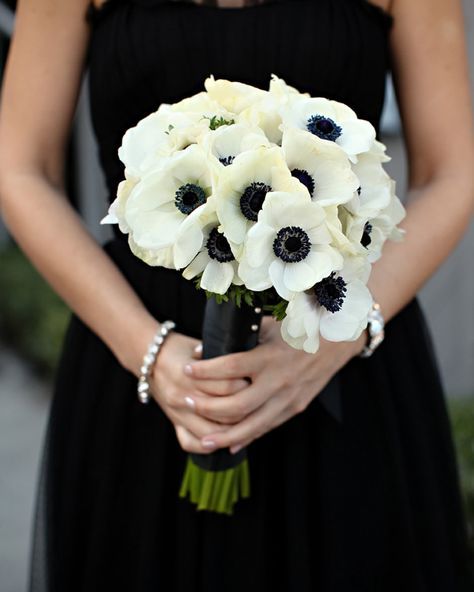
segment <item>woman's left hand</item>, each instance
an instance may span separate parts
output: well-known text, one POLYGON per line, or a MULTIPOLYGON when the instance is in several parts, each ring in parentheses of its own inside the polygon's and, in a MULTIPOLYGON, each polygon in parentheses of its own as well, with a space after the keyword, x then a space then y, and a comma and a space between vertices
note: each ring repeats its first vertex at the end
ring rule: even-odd
POLYGON ((318 395, 334 374, 363 349, 366 337, 364 332, 357 341, 336 343, 322 340, 317 354, 310 354, 292 348, 283 341, 280 332, 280 324, 268 317, 263 320, 259 345, 253 350, 187 364, 184 371, 198 383, 202 380, 219 380, 247 378, 251 381, 248 387, 233 395, 206 397, 194 397, 193 402, 187 401, 196 413, 211 420, 226 424, 234 424, 225 431, 206 435, 201 442, 208 450, 230 447, 235 452, 306 409, 309 403, 318 395))

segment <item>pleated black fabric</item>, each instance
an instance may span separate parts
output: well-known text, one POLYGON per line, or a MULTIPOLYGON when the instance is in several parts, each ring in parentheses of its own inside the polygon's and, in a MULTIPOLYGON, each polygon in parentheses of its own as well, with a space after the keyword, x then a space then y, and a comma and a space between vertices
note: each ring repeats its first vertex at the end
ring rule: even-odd
MULTIPOLYGON (((187 455, 178 446, 172 425, 157 405, 142 406, 135 400, 136 379, 121 367, 103 343, 74 316, 67 334, 52 406, 39 494, 31 586, 32 592, 268 592, 278 590, 289 592, 460 592, 474 589, 467 573, 468 556, 455 462, 443 395, 423 317, 415 300, 388 324, 386 341, 370 360, 354 359, 335 377, 342 397, 342 422, 335 421, 315 398, 307 410, 250 445, 251 499, 239 502, 233 517, 201 513, 177 495, 187 455)), ((303 91, 342 100, 377 126, 382 106, 388 61, 387 44, 390 18, 365 2, 353 0, 289 0, 246 9, 220 9, 148 0, 114 1, 95 18, 90 54, 91 107, 100 155, 112 199, 124 172, 116 154, 124 131, 164 102, 172 102, 199 91, 209 73, 266 88, 272 72, 303 91)), ((118 236, 104 248, 157 319, 174 318, 181 333, 200 337, 204 297, 174 271, 148 267, 131 255, 125 241, 118 236)))

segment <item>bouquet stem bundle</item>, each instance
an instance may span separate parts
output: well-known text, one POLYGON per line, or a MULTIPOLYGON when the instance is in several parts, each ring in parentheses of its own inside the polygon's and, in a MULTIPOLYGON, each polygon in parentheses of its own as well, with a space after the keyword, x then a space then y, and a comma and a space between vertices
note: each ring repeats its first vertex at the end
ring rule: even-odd
MULTIPOLYGON (((240 499, 250 497, 250 478, 246 448, 232 455, 229 450, 220 449, 208 455, 189 454, 179 495, 182 499, 189 496, 190 501, 196 505, 198 510, 207 510, 232 515, 235 503, 240 499)), ((203 326, 203 358, 208 359, 223 355, 252 349, 258 344, 258 334, 262 313, 261 307, 252 307, 243 301, 240 307, 230 300, 219 303, 212 297, 207 302, 203 326)))
POLYGON ((248 498, 250 494, 250 479, 248 461, 247 456, 237 466, 223 470, 212 470, 204 469, 194 462, 192 455, 188 456, 187 462, 183 479, 179 494, 181 498, 189 497, 190 501, 197 506, 197 510, 207 510, 232 516, 235 503, 240 499, 248 498))

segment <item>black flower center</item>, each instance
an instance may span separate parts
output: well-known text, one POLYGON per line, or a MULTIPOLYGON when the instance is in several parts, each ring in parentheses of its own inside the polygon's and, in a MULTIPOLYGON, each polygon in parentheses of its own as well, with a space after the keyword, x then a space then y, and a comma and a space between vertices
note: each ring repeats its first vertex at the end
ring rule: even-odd
POLYGON ((314 286, 314 292, 320 305, 330 312, 334 313, 340 310, 346 297, 347 285, 342 277, 338 276, 333 272, 331 275, 325 278, 314 286))
POLYGON ((229 156, 225 157, 219 158, 219 160, 224 166, 228 166, 232 164, 235 158, 235 156, 229 156))
POLYGON ((359 196, 360 196, 362 192, 362 189, 360 185, 357 190, 358 197, 359 196))
POLYGON ((210 233, 209 237, 206 243, 206 247, 210 258, 216 260, 221 263, 233 261, 234 259, 230 246, 226 238, 223 234, 218 232, 217 228, 214 228, 210 233))
POLYGON ((273 190, 271 187, 261 182, 254 182, 246 188, 240 199, 240 207, 243 214, 248 220, 257 221, 259 211, 261 210, 267 193, 273 190))
POLYGON ((315 187, 315 183, 313 178, 306 170, 298 169, 293 169, 291 172, 292 176, 296 178, 307 188, 309 193, 312 198, 314 193, 315 187))
POLYGON ((373 228, 371 224, 367 222, 364 227, 364 230, 360 241, 363 247, 368 248, 372 241, 371 237, 371 233, 373 228))
POLYGON ((288 263, 294 263, 299 262, 306 258, 310 252, 311 248, 311 243, 309 238, 305 231, 299 227, 283 227, 278 233, 273 243, 273 250, 276 256, 288 263))
POLYGON ((321 139, 332 141, 336 141, 342 134, 342 128, 335 123, 332 119, 319 115, 312 115, 307 122, 307 130, 321 139))
POLYGON ((204 189, 197 185, 189 183, 178 188, 175 195, 175 204, 178 210, 187 216, 198 207, 206 202, 206 195, 204 189))

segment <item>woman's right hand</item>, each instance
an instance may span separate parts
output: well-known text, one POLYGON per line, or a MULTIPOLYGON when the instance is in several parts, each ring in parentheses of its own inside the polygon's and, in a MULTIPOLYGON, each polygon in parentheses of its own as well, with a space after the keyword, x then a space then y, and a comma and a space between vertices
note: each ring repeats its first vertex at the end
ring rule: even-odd
POLYGON ((185 365, 196 359, 196 349, 200 345, 200 341, 178 333, 172 332, 166 339, 158 355, 150 380, 151 391, 154 399, 174 425, 179 444, 186 452, 201 453, 205 454, 213 452, 214 448, 205 448, 201 442, 202 438, 217 431, 226 431, 231 425, 212 421, 204 418, 195 413, 192 404, 193 399, 203 399, 215 396, 224 396, 234 394, 247 387, 248 383, 244 379, 224 380, 200 380, 198 384, 193 378, 186 375, 183 371, 185 365))

